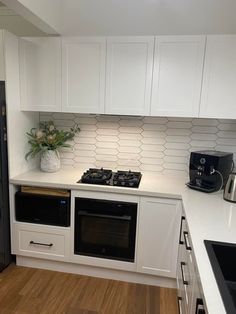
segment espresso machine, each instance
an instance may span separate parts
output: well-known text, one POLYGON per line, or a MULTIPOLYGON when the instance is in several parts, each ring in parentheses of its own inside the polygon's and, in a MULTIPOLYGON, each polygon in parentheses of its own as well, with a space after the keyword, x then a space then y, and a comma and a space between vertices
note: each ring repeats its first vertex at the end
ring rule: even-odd
POLYGON ((227 181, 229 175, 233 169, 234 165, 233 160, 233 153, 229 153, 225 152, 208 150, 201 151, 191 152, 189 166, 189 175, 190 181, 186 184, 189 188, 209 193, 217 191, 223 189, 227 181))

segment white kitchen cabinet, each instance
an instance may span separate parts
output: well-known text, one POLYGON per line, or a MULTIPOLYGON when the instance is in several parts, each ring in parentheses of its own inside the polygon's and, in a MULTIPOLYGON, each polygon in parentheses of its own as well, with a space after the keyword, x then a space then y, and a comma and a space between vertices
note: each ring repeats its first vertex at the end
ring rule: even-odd
POLYGON ((215 118, 225 118, 236 119, 236 104, 235 106, 236 95, 236 35, 212 35, 207 37, 207 42, 205 60, 202 93, 200 111, 200 117, 215 118))
POLYGON ((156 38, 155 45, 154 70, 153 75, 151 110, 151 115, 155 116, 195 117, 198 116, 199 111, 201 88, 203 66, 205 45, 205 36, 161 36, 156 38))
POLYGON ((105 69, 106 47, 106 40, 102 37, 91 37, 87 38, 79 37, 72 37, 66 38, 66 37, 62 39, 62 112, 89 113, 104 113, 105 89, 105 69))
POLYGON ((38 111, 61 112, 61 42, 60 38, 54 37, 53 38, 47 37, 35 38, 19 39, 20 74, 21 110, 30 111, 38 111))
POLYGON ((179 310, 180 314, 188 314, 192 313, 201 314, 199 313, 206 314, 208 313, 204 304, 204 299, 197 267, 192 244, 191 238, 184 213, 183 212, 181 219, 181 223, 179 239, 178 261, 177 266, 177 278, 178 298, 178 302, 179 310))
POLYGON ((0 80, 5 80, 5 67, 4 50, 4 31, 2 30, 0 30, 0 80))
POLYGON ((106 77, 106 90, 105 113, 110 114, 135 115, 149 115, 150 111, 150 100, 153 62, 154 42, 154 37, 108 37, 107 42, 107 54, 106 77))
POLYGON ((25 223, 15 222, 12 231, 13 235, 12 244, 12 253, 17 255, 33 257, 46 259, 50 260, 65 261, 69 261, 69 248, 68 244, 70 240, 70 228, 62 227, 50 226, 33 224, 29 223, 25 223))
POLYGON ((176 277, 176 272, 178 248, 178 242, 180 221, 181 209, 181 202, 177 200, 153 198, 151 197, 142 197, 140 206, 138 240, 137 263, 137 267, 139 272, 155 275, 170 277, 176 277))

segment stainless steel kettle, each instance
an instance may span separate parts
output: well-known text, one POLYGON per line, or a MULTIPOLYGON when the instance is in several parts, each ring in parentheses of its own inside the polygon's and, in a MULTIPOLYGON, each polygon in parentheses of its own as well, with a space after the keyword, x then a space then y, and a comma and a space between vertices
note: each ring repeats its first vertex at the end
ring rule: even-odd
POLYGON ((231 202, 235 202, 236 204, 236 173, 231 173, 228 178, 224 191, 224 199, 231 202))

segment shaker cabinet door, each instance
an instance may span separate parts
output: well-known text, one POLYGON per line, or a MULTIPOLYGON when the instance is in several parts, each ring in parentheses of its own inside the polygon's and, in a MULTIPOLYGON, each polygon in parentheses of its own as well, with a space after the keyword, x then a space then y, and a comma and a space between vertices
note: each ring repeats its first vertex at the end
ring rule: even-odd
POLYGON ((139 220, 138 241, 137 263, 139 272, 156 275, 176 278, 176 273, 179 235, 181 207, 181 202, 177 200, 165 199, 149 198, 143 197, 141 199, 139 220))
POLYGON ((153 55, 154 43, 154 37, 108 37, 107 42, 107 55, 106 78, 106 91, 105 112, 109 114, 136 115, 149 115, 150 111, 151 79, 152 80, 153 55))
POLYGON ((102 37, 88 37, 90 38, 82 37, 66 37, 62 39, 62 111, 66 112, 85 113, 104 113, 105 81, 105 69, 106 47, 106 39, 102 37))
POLYGON ((38 111, 61 112, 61 39, 56 37, 39 37, 35 38, 19 39, 19 49, 20 71, 20 83, 21 105, 21 110, 32 111, 38 111))
POLYGON ((205 45, 205 36, 161 36, 156 38, 155 47, 154 68, 152 89, 151 116, 195 117, 197 118, 199 111, 202 76, 205 45))
POLYGON ((236 119, 236 35, 212 35, 207 37, 207 41, 206 50, 202 93, 200 111, 200 117, 217 118, 223 118, 236 119))

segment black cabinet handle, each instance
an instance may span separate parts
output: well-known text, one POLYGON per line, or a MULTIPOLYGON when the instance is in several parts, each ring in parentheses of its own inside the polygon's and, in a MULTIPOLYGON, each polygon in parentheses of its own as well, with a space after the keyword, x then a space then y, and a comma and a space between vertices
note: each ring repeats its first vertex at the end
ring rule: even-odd
POLYGON ((184 231, 183 233, 184 237, 184 241, 186 249, 187 250, 191 251, 192 249, 189 243, 188 234, 188 232, 184 231))
POLYGON ((196 301, 196 307, 195 314, 205 314, 205 312, 203 304, 203 300, 201 298, 197 298, 196 301))
POLYGON ((178 296, 177 298, 178 304, 178 313, 181 314, 182 314, 182 306, 181 305, 182 299, 183 298, 178 296))
POLYGON ((186 263, 185 262, 181 262, 180 264, 181 268, 182 280, 184 285, 188 285, 188 281, 185 279, 184 270, 184 266, 186 266, 186 263))
POLYGON ((53 246, 53 243, 48 244, 44 243, 35 242, 31 240, 29 243, 34 245, 38 245, 42 246, 51 247, 53 246))
POLYGON ((131 221, 132 217, 128 215, 123 215, 119 216, 115 215, 101 214, 94 213, 90 213, 87 211, 82 211, 82 210, 78 212, 79 217, 80 216, 93 217, 113 219, 129 221, 131 221))
POLYGON ((185 218, 183 215, 181 218, 180 230, 179 239, 179 244, 184 244, 184 241, 182 241, 181 236, 182 236, 182 232, 183 222, 185 219, 185 218))

